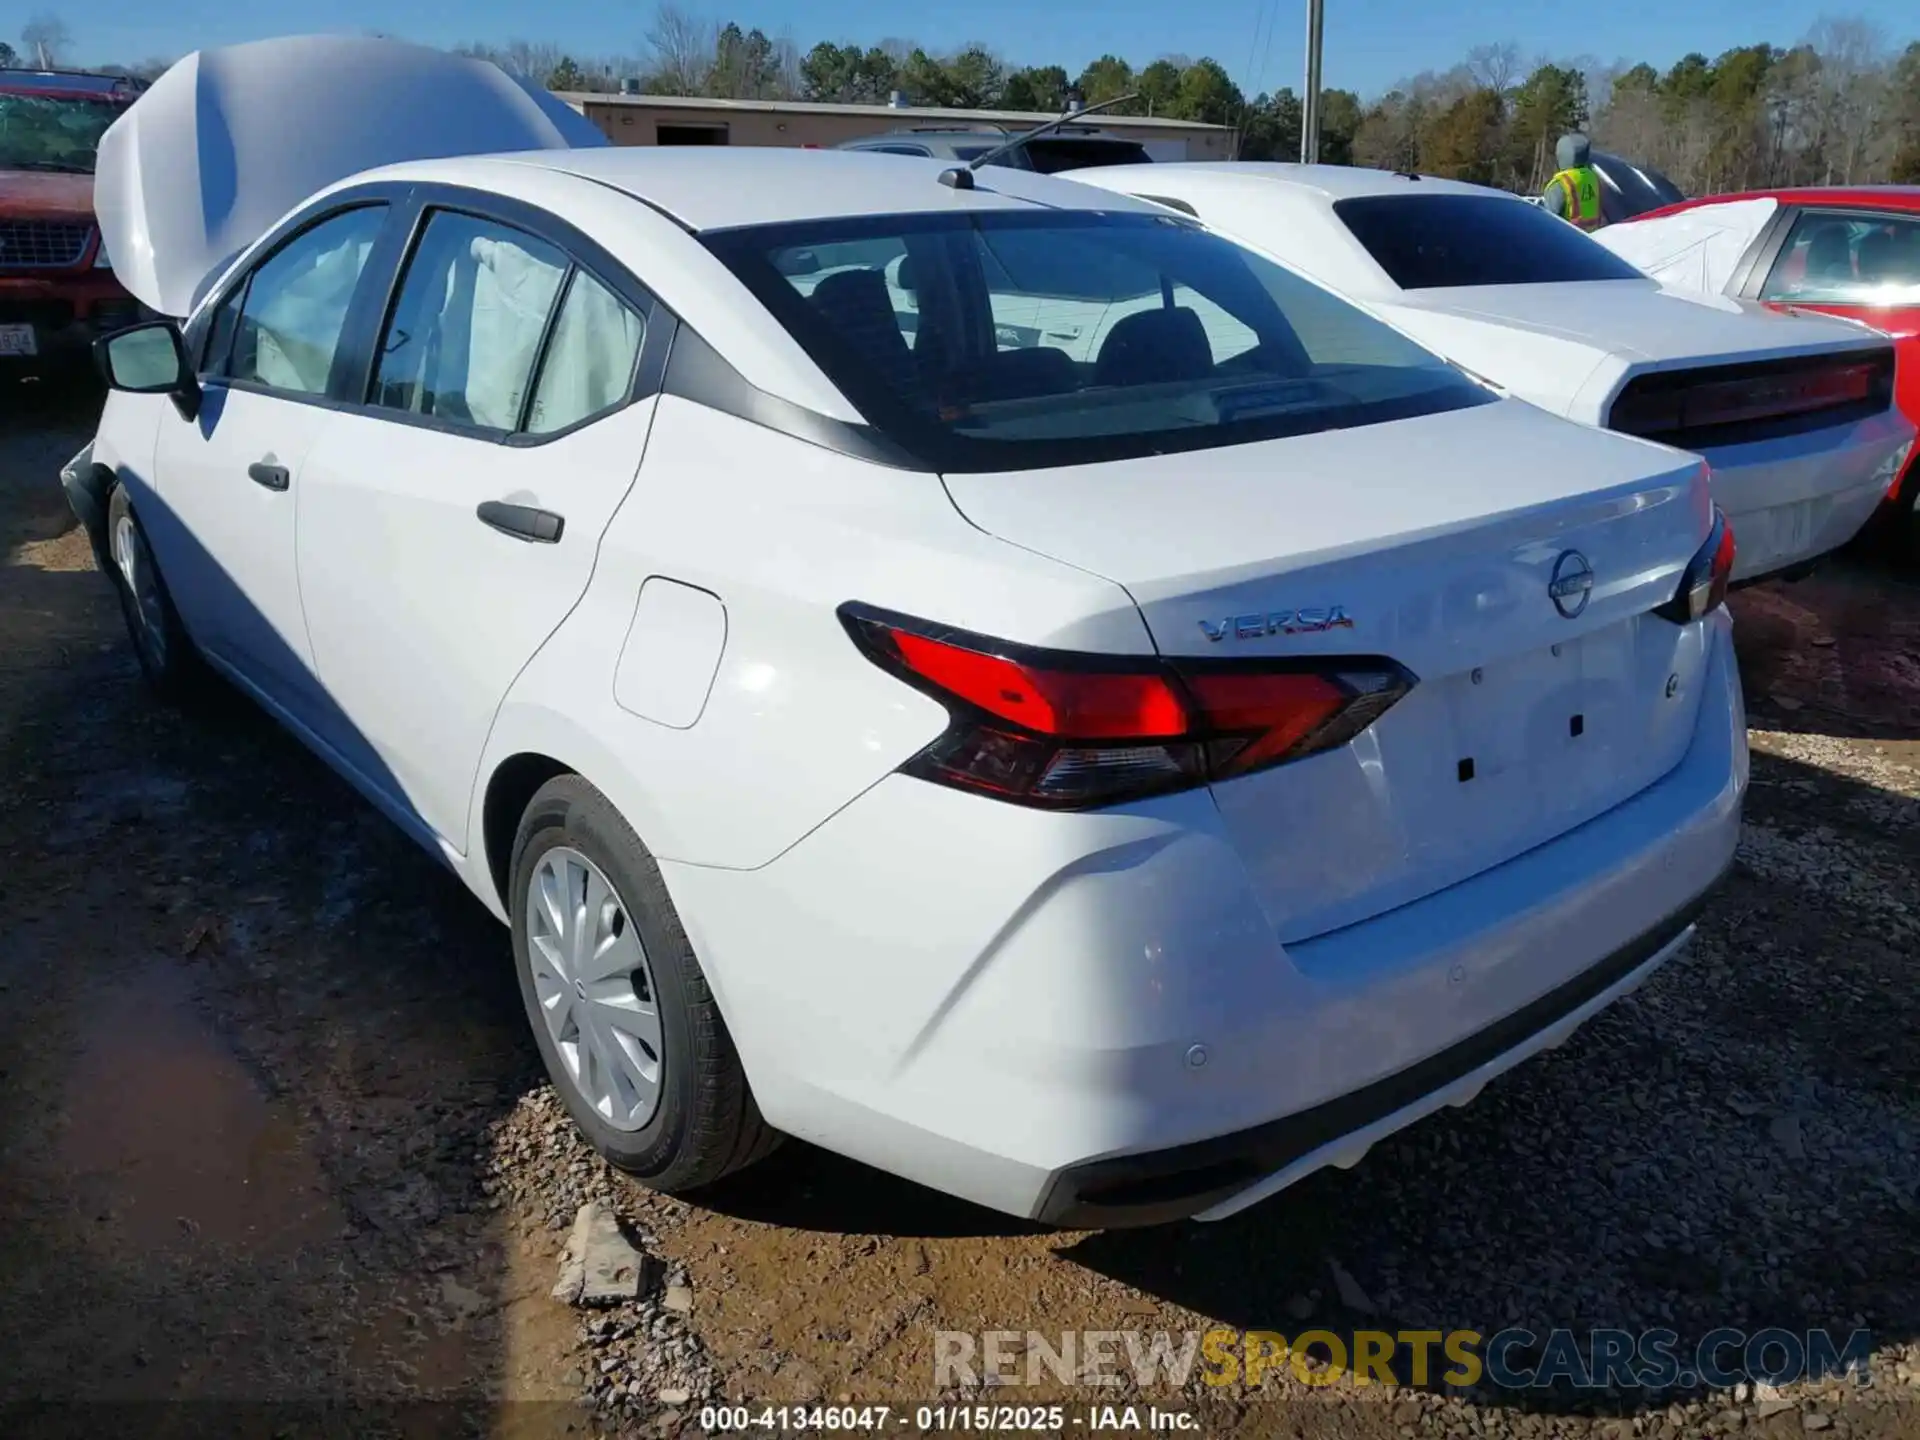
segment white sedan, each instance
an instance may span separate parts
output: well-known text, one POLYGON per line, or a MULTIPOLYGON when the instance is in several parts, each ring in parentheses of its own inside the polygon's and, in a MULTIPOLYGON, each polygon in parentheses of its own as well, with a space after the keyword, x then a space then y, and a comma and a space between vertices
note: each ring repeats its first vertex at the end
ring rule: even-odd
MULTIPOLYGON (((1739 538, 1738 581, 1795 570, 1848 542, 1872 516, 1905 459, 1914 428, 1893 406, 1894 354, 1886 338, 1842 319, 1774 313, 1757 304, 1666 289, 1571 226, 1507 193, 1453 181, 1346 167, 1256 163, 1198 163, 1065 172, 1075 182, 1160 201, 1328 286, 1449 359, 1515 395, 1576 421, 1655 439, 1700 454, 1712 467, 1714 493, 1739 538)), ((1544 468, 1558 461, 1544 451, 1533 458, 1544 468)))
POLYGON ((1698 460, 1508 401, 1342 301, 1181 216, 1015 169, 960 179, 935 162, 833 151, 608 149, 489 68, 386 41, 269 42, 189 58, 138 102, 102 151, 101 216, 129 285, 172 320, 123 331, 102 346, 112 391, 95 440, 64 479, 118 586, 139 661, 161 691, 186 692, 215 671, 259 702, 460 878, 507 925, 536 1043, 575 1121, 608 1159, 665 1190, 697 1188, 751 1161, 782 1131, 1007 1212, 1080 1227, 1228 1214, 1448 1103, 1565 1035, 1683 949, 1701 901, 1733 857, 1747 773, 1745 724, 1723 597, 1734 553, 1698 460), (1040 337, 1055 305, 1126 316, 1073 355, 1040 337), (462 140, 521 152, 461 157, 462 140))

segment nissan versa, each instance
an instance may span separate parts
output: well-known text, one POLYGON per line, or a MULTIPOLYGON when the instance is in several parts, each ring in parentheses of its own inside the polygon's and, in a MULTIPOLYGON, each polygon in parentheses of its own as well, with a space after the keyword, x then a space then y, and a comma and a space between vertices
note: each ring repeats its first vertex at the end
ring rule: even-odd
POLYGON ((1505 399, 1314 284, 1159 207, 1026 172, 840 151, 609 149, 574 115, 487 66, 387 40, 272 41, 190 56, 143 95, 102 144, 98 212, 125 282, 165 317, 102 343, 112 393, 96 438, 63 478, 118 586, 138 657, 158 690, 185 694, 215 671, 259 702, 450 868, 508 925, 533 1033, 574 1120, 610 1161, 668 1191, 707 1185, 790 1134, 1001 1210, 1076 1227, 1226 1215, 1480 1087, 1638 984, 1688 943, 1694 911, 1733 856, 1748 763, 1724 591, 1735 550, 1697 458, 1505 399))

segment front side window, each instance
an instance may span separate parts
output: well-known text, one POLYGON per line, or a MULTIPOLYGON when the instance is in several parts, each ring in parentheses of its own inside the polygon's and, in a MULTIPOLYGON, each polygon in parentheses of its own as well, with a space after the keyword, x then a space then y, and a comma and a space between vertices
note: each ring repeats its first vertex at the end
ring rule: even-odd
POLYGON ((207 370, 231 379, 297 395, 324 395, 351 303, 370 252, 387 215, 385 206, 367 205, 337 214, 300 233, 256 268, 244 285, 228 296, 215 314, 207 355, 207 370))
POLYGON ((1501 194, 1417 194, 1421 181, 1408 181, 1410 193, 1356 197, 1335 202, 1333 213, 1401 290, 1646 279, 1641 272, 1573 226, 1538 207, 1501 194))
POLYGON ((1797 218, 1760 294, 1762 299, 1781 302, 1824 303, 1873 307, 1920 305, 1920 221, 1832 212, 1805 212, 1797 218))
POLYGON ((1086 212, 975 211, 758 226, 710 235, 705 240, 763 302, 874 426, 942 470, 1015 469, 1196 449, 1377 422, 1485 403, 1493 397, 1437 357, 1307 280, 1180 217, 1086 212), (844 261, 823 276, 822 256, 844 261))
POLYGON ((370 401, 377 406, 435 418, 452 424, 509 432, 518 428, 550 316, 570 267, 567 255, 538 238, 492 221, 453 212, 432 212, 409 262, 378 352, 370 401))

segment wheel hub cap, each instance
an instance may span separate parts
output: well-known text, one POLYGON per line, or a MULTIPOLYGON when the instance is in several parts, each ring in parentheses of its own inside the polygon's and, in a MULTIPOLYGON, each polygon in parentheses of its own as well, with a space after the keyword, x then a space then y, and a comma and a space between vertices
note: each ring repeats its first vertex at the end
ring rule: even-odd
POLYGON ((578 850, 562 846, 543 854, 530 880, 526 900, 528 955, 537 999, 567 1079, 577 1093, 605 1122, 619 1130, 638 1130, 648 1123, 658 1106, 663 1075, 663 1042, 655 987, 646 953, 618 895, 599 868, 578 850))

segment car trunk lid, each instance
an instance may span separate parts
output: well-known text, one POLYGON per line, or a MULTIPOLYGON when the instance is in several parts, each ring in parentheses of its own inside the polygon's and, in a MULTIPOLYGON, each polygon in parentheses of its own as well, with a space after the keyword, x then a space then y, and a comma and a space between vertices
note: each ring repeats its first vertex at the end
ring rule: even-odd
POLYGON ((1671 598, 1710 524, 1711 502, 1699 461, 1637 440, 1577 429, 1516 401, 1326 434, 1097 466, 947 477, 956 506, 980 529, 1121 583, 1137 603, 1160 653, 1173 660, 1385 656, 1418 677, 1412 691, 1345 747, 1213 786, 1227 827, 1273 925, 1286 941, 1327 932, 1439 890, 1567 831, 1633 795, 1677 764, 1692 732, 1704 655, 1698 627, 1682 627, 1651 613, 1671 598))
POLYGON ((1833 317, 1773 312, 1763 305, 1708 294, 1667 289, 1650 280, 1604 280, 1552 285, 1512 285, 1430 289, 1402 292, 1377 306, 1386 316, 1444 352, 1448 317, 1495 322, 1502 326, 1584 342, 1630 360, 1688 364, 1764 360, 1855 349, 1874 338, 1859 326, 1833 317))

